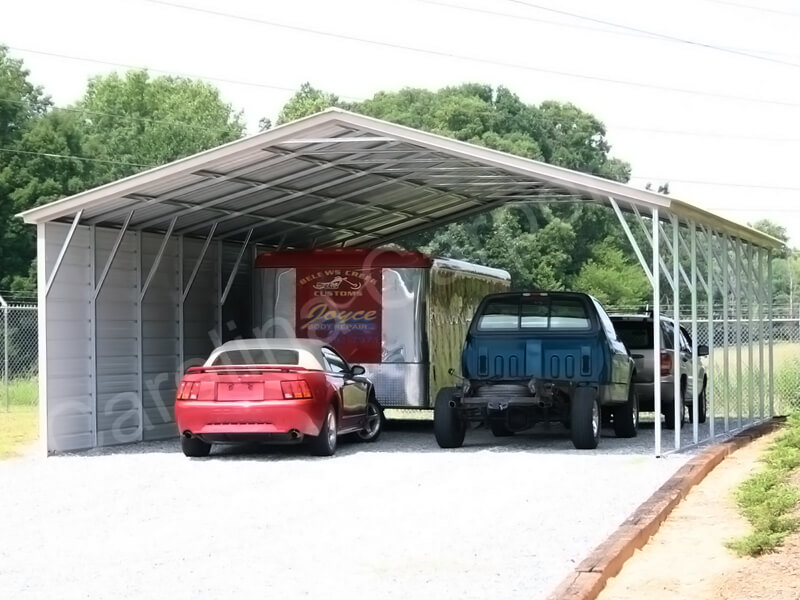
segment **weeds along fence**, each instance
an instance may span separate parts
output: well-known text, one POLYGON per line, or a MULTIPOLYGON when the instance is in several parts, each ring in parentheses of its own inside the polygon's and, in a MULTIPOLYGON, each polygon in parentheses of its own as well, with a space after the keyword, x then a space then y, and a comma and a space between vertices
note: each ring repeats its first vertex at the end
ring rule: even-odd
POLYGON ((37 306, 33 304, 22 304, 14 305, 3 303, 0 307, 0 328, 2 335, 0 350, 2 377, 0 384, 0 406, 7 411, 32 409, 38 405, 38 315, 37 306))
MULTIPOLYGON (((729 412, 740 405, 746 415, 751 412, 754 416, 759 410, 760 385, 767 380, 768 358, 767 345, 770 338, 769 323, 758 320, 727 321, 727 330, 724 320, 715 316, 713 323, 715 349, 712 367, 715 373, 714 388, 718 410, 724 410, 723 399, 728 398, 729 412), (763 362, 761 352, 761 341, 764 345, 763 362), (727 367, 728 377, 723 377, 727 367)), ((3 332, 0 349, 2 378, 0 385, 0 411, 32 409, 38 405, 38 333, 37 306, 33 304, 2 304, 0 308, 0 328, 3 332)), ((772 327, 774 378, 774 406, 776 414, 785 414, 793 410, 800 410, 800 318, 790 316, 784 307, 775 307, 772 327)), ((698 322, 698 343, 709 345, 709 320, 701 318, 698 322)), ((687 314, 681 321, 691 333, 691 322, 687 314)), ((610 312, 634 312, 617 308, 610 312)), ((670 317, 670 310, 666 307, 662 314, 670 317)))

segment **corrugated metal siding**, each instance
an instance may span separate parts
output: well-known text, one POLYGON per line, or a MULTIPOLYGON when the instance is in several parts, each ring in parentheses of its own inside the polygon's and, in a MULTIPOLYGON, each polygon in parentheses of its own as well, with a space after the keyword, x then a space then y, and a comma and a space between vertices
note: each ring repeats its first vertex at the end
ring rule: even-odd
MULTIPOLYGON (((155 440, 173 437, 178 433, 174 421, 174 401, 180 367, 179 326, 179 314, 180 292, 178 254, 178 238, 173 238, 168 242, 163 256, 142 303, 142 401, 143 423, 142 440, 155 440)), ((144 233, 142 240, 142 274, 145 279, 157 256, 163 237, 144 233)))
MULTIPOLYGON (((138 281, 140 268, 136 233, 126 233, 96 301, 97 327, 96 331, 97 423, 97 446, 105 446, 136 441, 140 438, 141 408, 138 391, 139 363, 138 281)), ((96 278, 99 278, 118 236, 118 231, 97 228, 95 234, 96 278)))
MULTIPOLYGON (((252 300, 253 257, 252 249, 248 248, 245 252, 240 263, 232 286, 223 309, 222 317, 222 338, 223 342, 239 338, 253 338, 252 310, 251 306, 252 300)), ((242 244, 224 244, 223 249, 223 271, 222 286, 227 285, 228 278, 232 272, 237 258, 242 248, 242 244)))
MULTIPOLYGON (((78 227, 47 299, 46 330, 47 389, 48 449, 54 451, 68 451, 93 447, 95 434, 95 411, 91 373, 93 345, 91 338, 91 244, 89 228, 78 227)), ((69 230, 69 225, 48 223, 45 228, 45 254, 44 258, 48 275, 52 272, 58 255, 69 230)))
MULTIPOLYGON (((184 368, 195 365, 202 364, 217 344, 217 299, 219 295, 217 281, 217 244, 213 243, 209 247, 184 305, 184 368)), ((203 242, 185 238, 183 251, 184 259, 184 287, 186 285, 202 249, 203 242)))

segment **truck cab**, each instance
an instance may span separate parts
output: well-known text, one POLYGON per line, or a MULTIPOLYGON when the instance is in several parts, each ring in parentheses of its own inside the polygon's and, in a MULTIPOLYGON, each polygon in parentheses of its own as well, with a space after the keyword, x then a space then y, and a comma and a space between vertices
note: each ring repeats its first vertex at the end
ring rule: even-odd
POLYGON ((437 398, 435 409, 435 429, 440 447, 456 447, 462 445, 467 422, 484 422, 496 436, 507 436, 530 428, 540 422, 560 422, 570 429, 572 440, 576 448, 595 448, 599 442, 602 410, 612 413, 616 435, 623 437, 635 437, 638 427, 638 405, 633 384, 635 364, 601 304, 586 293, 559 292, 515 292, 489 295, 480 303, 472 320, 464 343, 461 359, 461 386, 443 390, 437 398))

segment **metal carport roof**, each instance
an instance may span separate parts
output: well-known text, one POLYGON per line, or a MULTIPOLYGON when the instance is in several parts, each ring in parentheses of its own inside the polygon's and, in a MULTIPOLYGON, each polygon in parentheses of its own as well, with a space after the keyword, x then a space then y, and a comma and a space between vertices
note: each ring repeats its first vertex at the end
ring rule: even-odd
POLYGON ((374 246, 491 209, 509 202, 585 200, 607 204, 612 197, 623 210, 659 211, 767 249, 782 246, 779 240, 679 200, 623 184, 337 109, 329 110, 22 213, 25 223, 73 220, 80 212, 80 223, 119 228, 127 222, 130 229, 171 232, 180 235, 204 237, 212 233, 215 239, 244 240, 280 247, 374 246))

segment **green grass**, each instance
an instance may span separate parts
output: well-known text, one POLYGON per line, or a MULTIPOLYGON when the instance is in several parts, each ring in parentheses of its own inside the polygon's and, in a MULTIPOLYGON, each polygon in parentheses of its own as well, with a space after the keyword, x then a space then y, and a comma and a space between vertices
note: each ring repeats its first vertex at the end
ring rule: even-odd
POLYGON ((795 413, 788 418, 786 431, 771 444, 762 458, 764 468, 743 482, 737 489, 735 493, 736 502, 741 512, 750 523, 753 529, 749 534, 728 542, 728 547, 741 556, 756 556, 773 551, 782 544, 786 537, 797 530, 800 523, 792 514, 800 499, 800 491, 790 483, 790 475, 800 464, 800 413, 795 413))
POLYGON ((9 408, 7 412, 5 390, 0 381, 0 460, 18 455, 22 448, 37 439, 39 430, 38 383, 35 378, 10 381, 8 389, 9 408))

